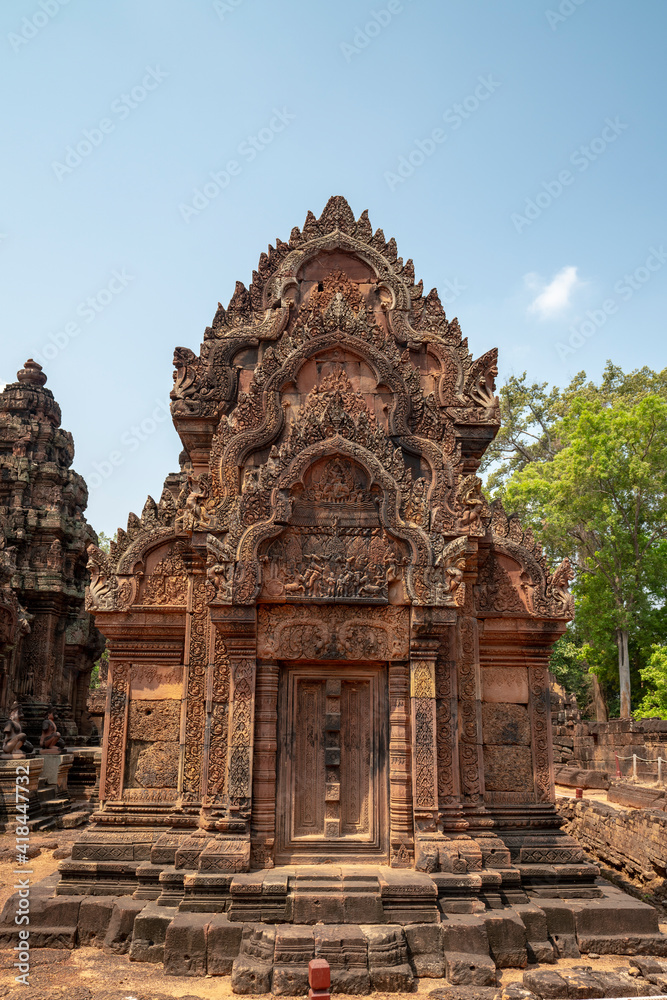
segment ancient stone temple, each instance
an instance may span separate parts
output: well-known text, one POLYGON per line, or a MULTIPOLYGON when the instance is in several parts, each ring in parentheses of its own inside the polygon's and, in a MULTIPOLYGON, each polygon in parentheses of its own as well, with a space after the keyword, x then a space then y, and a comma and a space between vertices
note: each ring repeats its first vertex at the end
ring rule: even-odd
POLYGON ((93 662, 105 645, 90 615, 84 609, 84 591, 88 579, 86 546, 98 540, 83 515, 88 497, 84 480, 70 468, 75 453, 71 434, 60 427, 61 413, 39 364, 30 359, 0 395, 0 716, 4 722, 14 702, 21 702, 28 737, 37 744, 48 705, 54 703, 64 735, 75 736, 84 714, 93 662))
MULTIPOLYGON (((554 802, 548 678, 549 652, 572 614, 567 562, 552 574, 530 532, 483 496, 476 470, 499 425, 494 349, 474 360, 455 320, 447 319, 435 290, 425 296, 412 266, 363 214, 356 220, 344 198, 332 198, 322 213, 262 255, 249 290, 239 283, 227 310, 220 305, 199 352, 177 347, 171 412, 185 451, 180 476, 170 476, 158 503, 149 497, 140 518, 132 514, 108 556, 90 545, 88 606, 111 648, 99 812, 62 868, 58 894, 133 894, 138 908, 132 957, 164 958, 167 971, 203 971, 193 955, 209 948, 208 970, 229 971, 234 954, 234 989, 261 993, 272 981, 247 970, 273 969, 273 992, 300 991, 283 968, 316 952, 347 969, 359 963, 360 988, 398 988, 444 961, 441 928, 478 918, 484 935, 475 982, 494 982, 495 965, 526 961, 526 939, 542 958, 556 954, 547 936, 548 903, 558 896, 562 940, 576 948, 574 909, 599 902, 605 894, 576 842, 562 833, 554 802), (510 959, 497 933, 503 919, 519 943, 510 959), (440 952, 434 966, 415 957, 440 952), (410 926, 436 930, 416 937, 410 926), (396 967, 384 982, 378 968, 396 967)), ((444 954, 472 953, 474 941, 450 938, 444 954)), ((641 924, 631 903, 635 933, 657 935, 657 916, 641 924)), ((605 951, 603 938, 592 933, 579 944, 605 951)))

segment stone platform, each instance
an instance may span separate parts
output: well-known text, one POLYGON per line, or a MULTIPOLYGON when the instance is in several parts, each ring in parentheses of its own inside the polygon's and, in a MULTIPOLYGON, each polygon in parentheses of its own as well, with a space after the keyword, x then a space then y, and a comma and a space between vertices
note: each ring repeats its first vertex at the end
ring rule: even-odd
MULTIPOLYGON (((31 896, 31 946, 57 948, 91 945, 129 954, 131 961, 162 963, 166 975, 231 975, 233 992, 247 994, 301 995, 307 990, 307 965, 314 956, 330 962, 334 991, 359 994, 381 991, 404 992, 414 989, 419 978, 445 978, 453 985, 495 986, 498 970, 579 957, 587 953, 667 957, 667 938, 659 932, 657 911, 598 878, 592 888, 596 898, 565 898, 554 884, 551 896, 537 895, 515 883, 504 888, 500 877, 494 891, 482 891, 481 878, 355 866, 299 866, 217 877, 217 901, 208 911, 189 906, 187 876, 179 889, 166 870, 151 899, 128 895, 62 894, 57 874, 33 886, 31 896)), ((10 897, 0 918, 0 948, 14 947, 18 931, 13 919, 19 899, 10 897)))

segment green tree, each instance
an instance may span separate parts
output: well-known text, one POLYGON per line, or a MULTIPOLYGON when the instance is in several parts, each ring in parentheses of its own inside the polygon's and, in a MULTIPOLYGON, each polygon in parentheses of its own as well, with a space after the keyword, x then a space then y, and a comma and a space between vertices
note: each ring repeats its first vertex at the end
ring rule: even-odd
POLYGON ((94 664, 91 674, 89 690, 97 690, 107 678, 109 661, 109 650, 106 646, 100 657, 94 664))
POLYGON ((533 463, 551 460, 567 443, 567 427, 563 421, 575 403, 584 399, 600 402, 603 406, 613 406, 622 403, 631 405, 650 395, 657 395, 667 401, 667 368, 660 372, 655 372, 646 366, 628 373, 607 360, 600 385, 588 380, 584 371, 577 374, 564 390, 555 387, 548 391, 546 382, 528 384, 526 371, 519 376, 510 376, 499 392, 501 427, 495 439, 487 450, 480 467, 481 474, 488 473, 485 489, 495 497, 503 497, 505 486, 511 477, 533 463))
MULTIPOLYGON (((628 718, 631 709, 630 640, 638 615, 652 606, 656 551, 667 538, 667 403, 662 392, 649 394, 646 390, 647 377, 636 373, 629 377, 608 364, 602 387, 586 385, 580 376, 576 392, 570 387, 560 399, 567 397, 568 409, 555 423, 550 438, 560 443, 552 457, 527 463, 502 484, 505 498, 511 508, 518 511, 556 558, 569 555, 577 571, 580 593, 597 623, 595 630, 615 639, 620 687, 620 715, 628 718)), ((604 644, 592 646, 587 656, 604 653, 604 644)))
POLYGON ((112 541, 115 541, 115 533, 113 537, 108 535, 103 531, 98 533, 98 546, 102 551, 108 555, 110 551, 110 546, 112 541))
POLYGON ((480 466, 480 473, 490 472, 485 487, 493 496, 502 496, 506 483, 514 473, 521 471, 532 463, 553 459, 560 447, 557 426, 560 411, 561 393, 557 387, 547 392, 547 382, 527 384, 527 372, 519 376, 511 376, 499 392, 501 426, 497 436, 487 450, 480 466))
POLYGON ((636 718, 642 718, 658 716, 662 718, 667 718, 667 646, 653 645, 646 667, 641 672, 642 680, 647 682, 651 689, 645 694, 641 703, 634 714, 636 718))

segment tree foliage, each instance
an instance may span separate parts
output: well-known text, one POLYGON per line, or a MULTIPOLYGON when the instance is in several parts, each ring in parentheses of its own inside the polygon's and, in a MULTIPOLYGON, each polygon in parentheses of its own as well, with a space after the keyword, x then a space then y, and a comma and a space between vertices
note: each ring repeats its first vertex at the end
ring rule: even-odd
POLYGON ((501 391, 501 407, 511 416, 486 464, 492 468, 486 485, 530 526, 553 559, 569 556, 577 572, 574 587, 577 615, 567 641, 579 643, 576 657, 563 639, 561 651, 571 671, 591 669, 614 697, 614 660, 624 679, 623 715, 630 712, 629 687, 651 682, 641 676, 652 645, 665 639, 665 577, 667 553, 667 372, 655 373, 646 368, 627 374, 609 362, 599 386, 587 380, 582 371, 565 390, 546 390, 546 384, 527 385, 525 375, 511 379, 501 391))
POLYGON ((108 555, 110 551, 110 545, 112 541, 115 541, 115 536, 109 536, 103 531, 98 533, 98 546, 102 551, 108 555))
POLYGON ((667 718, 667 646, 653 645, 645 667, 641 671, 641 676, 648 689, 634 714, 636 718, 656 717, 667 718))
POLYGON ((588 380, 584 371, 577 374, 564 390, 555 387, 547 391, 548 382, 528 384, 526 371, 520 376, 510 376, 499 392, 501 425, 498 435, 487 450, 480 468, 481 473, 488 472, 486 487, 494 496, 503 496, 505 484, 516 472, 520 472, 531 463, 549 461, 567 444, 563 419, 577 400, 598 400, 604 407, 620 404, 632 405, 649 395, 658 395, 667 401, 667 369, 657 373, 646 367, 625 374, 620 367, 608 360, 599 386, 588 380))

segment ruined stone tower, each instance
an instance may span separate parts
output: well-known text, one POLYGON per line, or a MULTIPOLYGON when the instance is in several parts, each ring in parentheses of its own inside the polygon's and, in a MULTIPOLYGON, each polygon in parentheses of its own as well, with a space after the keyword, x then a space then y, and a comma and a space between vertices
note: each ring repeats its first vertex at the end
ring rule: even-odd
POLYGON ((104 644, 84 606, 84 590, 88 580, 86 546, 98 539, 84 517, 88 491, 82 478, 70 468, 75 453, 71 434, 60 427, 61 413, 39 364, 29 359, 17 375, 17 382, 7 385, 0 395, 0 716, 6 717, 13 701, 21 701, 29 737, 38 738, 47 706, 54 703, 65 734, 75 736, 84 714, 93 663, 104 644))

